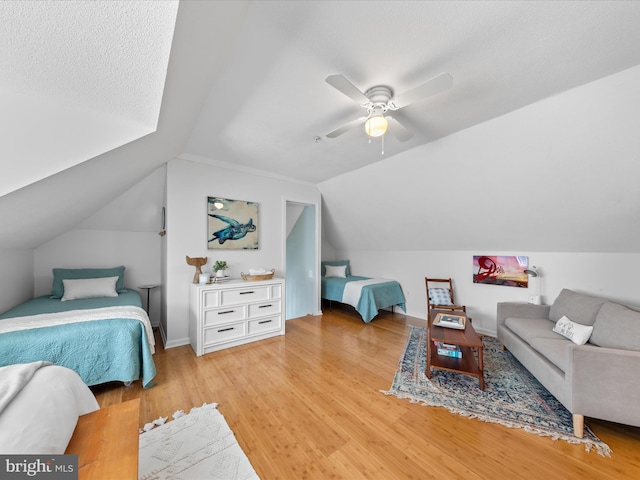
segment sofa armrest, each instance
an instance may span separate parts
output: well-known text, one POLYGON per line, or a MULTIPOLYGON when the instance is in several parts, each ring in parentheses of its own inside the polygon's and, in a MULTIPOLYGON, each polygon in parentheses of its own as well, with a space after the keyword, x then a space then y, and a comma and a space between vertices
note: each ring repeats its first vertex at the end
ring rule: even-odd
POLYGON ((505 320, 510 317, 520 318, 543 319, 549 319, 550 305, 537 305, 525 303, 507 302, 502 302, 497 304, 497 326, 504 324, 505 320))
POLYGON ((640 397, 640 383, 637 379, 640 368, 640 351, 636 351, 606 348, 588 344, 584 345, 571 344, 567 346, 569 358, 566 374, 566 384, 570 391, 571 412, 587 416, 630 425, 640 426, 640 408, 638 404, 640 397))

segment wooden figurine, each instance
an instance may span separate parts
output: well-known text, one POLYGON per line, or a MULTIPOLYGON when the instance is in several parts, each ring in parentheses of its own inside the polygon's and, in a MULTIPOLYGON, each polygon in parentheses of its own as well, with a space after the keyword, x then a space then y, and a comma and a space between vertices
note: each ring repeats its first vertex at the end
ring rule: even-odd
POLYGON ((207 263, 208 257, 196 257, 192 258, 186 255, 186 260, 187 264, 191 265, 196 267, 196 270, 193 282, 195 284, 199 283, 199 275, 203 273, 201 267, 207 263))

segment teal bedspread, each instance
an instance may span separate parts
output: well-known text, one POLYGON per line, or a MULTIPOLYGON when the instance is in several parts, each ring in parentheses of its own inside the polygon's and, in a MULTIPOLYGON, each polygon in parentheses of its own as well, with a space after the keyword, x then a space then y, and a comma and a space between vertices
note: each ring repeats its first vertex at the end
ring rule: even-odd
MULTIPOLYGON (((400 285, 397 281, 389 281, 387 282, 379 283, 363 286, 361 294, 357 305, 353 305, 360 315, 365 323, 369 323, 378 313, 379 309, 396 305, 406 311, 405 298, 400 285)), ((342 302, 344 290, 347 283, 360 280, 368 280, 370 277, 350 276, 345 278, 339 277, 322 277, 321 282, 321 297, 329 300, 342 302)))
MULTIPOLYGON (((106 320, 90 321, 8 332, 0 334, 0 366, 44 360, 72 369, 77 372, 85 383, 90 386, 112 381, 130 382, 141 378, 144 389, 153 386, 156 370, 144 325, 137 319, 115 318, 106 320)), ((28 316, 43 313, 54 313, 78 309, 87 309, 125 305, 141 306, 140 295, 134 291, 129 291, 112 298, 86 299, 63 302, 47 297, 38 297, 1 315, 0 320, 23 315, 28 322, 28 316)))
POLYGON ((124 306, 128 305, 142 307, 140 296, 137 291, 127 290, 115 297, 93 298, 74 300, 62 302, 60 299, 53 299, 47 295, 38 297, 17 306, 1 315, 0 319, 33 315, 47 313, 54 313, 66 311, 97 308, 115 306, 124 306))

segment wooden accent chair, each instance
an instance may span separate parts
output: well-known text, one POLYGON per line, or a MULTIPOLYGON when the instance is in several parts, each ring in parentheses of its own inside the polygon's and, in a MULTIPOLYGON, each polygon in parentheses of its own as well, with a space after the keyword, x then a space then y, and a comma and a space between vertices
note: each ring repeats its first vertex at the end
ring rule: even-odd
POLYGON ((454 296, 454 292, 451 278, 445 279, 438 279, 425 277, 425 281, 427 297, 427 318, 430 318, 431 312, 433 310, 448 310, 452 312, 459 311, 466 313, 466 306, 462 305, 456 305, 454 296))

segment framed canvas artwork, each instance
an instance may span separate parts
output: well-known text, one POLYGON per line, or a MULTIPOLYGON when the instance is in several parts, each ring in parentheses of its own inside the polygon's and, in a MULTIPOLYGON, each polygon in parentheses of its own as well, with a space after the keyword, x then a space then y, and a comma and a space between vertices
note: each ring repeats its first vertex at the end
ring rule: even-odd
POLYGON ((477 283, 517 287, 528 288, 528 275, 524 272, 528 267, 528 256, 473 256, 473 282, 477 283))
POLYGON ((258 249, 259 245, 258 238, 258 204, 254 202, 227 199, 216 197, 207 197, 208 249, 258 249))

